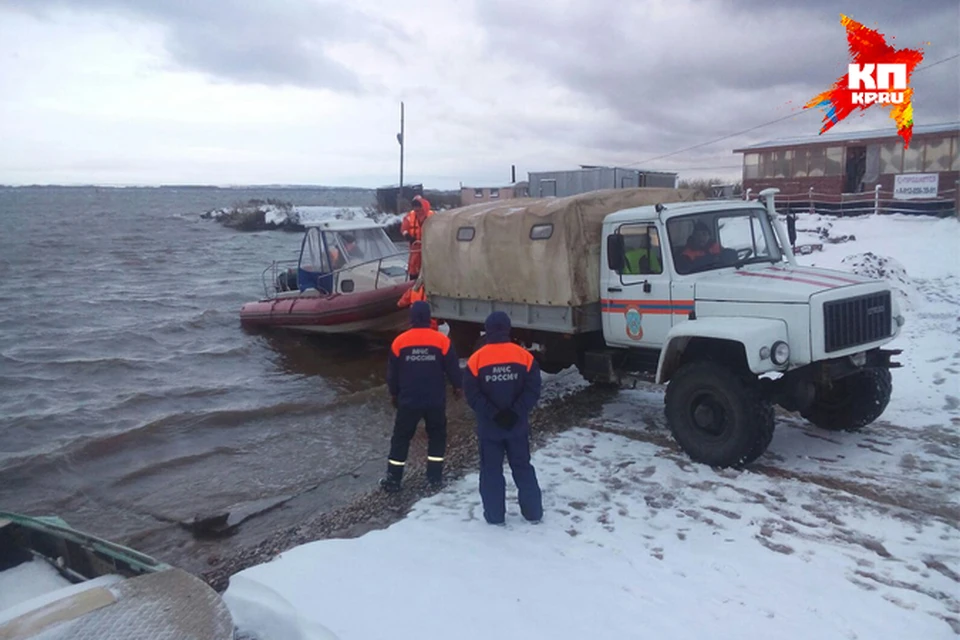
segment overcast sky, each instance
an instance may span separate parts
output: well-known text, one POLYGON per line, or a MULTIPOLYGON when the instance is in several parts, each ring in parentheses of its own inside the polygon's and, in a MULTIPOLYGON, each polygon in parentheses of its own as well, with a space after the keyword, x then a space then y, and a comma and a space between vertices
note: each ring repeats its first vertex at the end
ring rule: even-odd
MULTIPOLYGON (((872 0, 783 2, 739 0, 0 0, 0 184, 319 184, 373 187, 398 181, 399 101, 406 103, 405 182, 420 181, 432 188, 507 184, 513 163, 522 179, 528 171, 575 168, 581 164, 614 164, 677 171, 684 177, 740 178, 738 146, 784 136, 817 134, 822 113, 816 110, 709 146, 663 158, 657 157, 788 115, 845 73, 848 56, 840 12, 884 32, 899 47, 924 48, 925 65, 960 52, 960 4, 955 0, 872 0)), ((960 58, 915 74, 915 123, 923 124, 960 120, 960 58)), ((887 111, 875 108, 834 128, 834 132, 893 126, 887 111)))

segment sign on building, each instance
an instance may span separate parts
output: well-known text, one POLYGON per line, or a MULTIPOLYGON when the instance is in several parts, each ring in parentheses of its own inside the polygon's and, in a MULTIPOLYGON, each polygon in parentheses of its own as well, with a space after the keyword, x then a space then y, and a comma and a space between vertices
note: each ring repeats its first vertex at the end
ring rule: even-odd
POLYGON ((929 174, 900 174, 895 176, 894 189, 894 199, 936 198, 938 194, 938 184, 939 174, 935 173, 929 174))

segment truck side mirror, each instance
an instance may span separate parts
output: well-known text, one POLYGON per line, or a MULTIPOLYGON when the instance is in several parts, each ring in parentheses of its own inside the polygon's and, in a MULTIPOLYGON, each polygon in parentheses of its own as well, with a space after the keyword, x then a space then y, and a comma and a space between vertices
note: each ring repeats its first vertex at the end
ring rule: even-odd
POLYGON ((607 248, 608 268, 613 271, 621 274, 624 270, 624 239, 622 235, 618 233, 614 233, 607 237, 607 248))

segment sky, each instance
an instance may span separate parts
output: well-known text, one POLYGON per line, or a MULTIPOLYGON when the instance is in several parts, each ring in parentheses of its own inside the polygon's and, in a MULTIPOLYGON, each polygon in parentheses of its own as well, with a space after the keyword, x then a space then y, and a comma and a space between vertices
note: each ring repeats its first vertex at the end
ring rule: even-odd
MULTIPOLYGON (((955 0, 770 2, 765 0, 381 0, 0 0, 0 184, 313 184, 374 187, 398 182, 400 102, 405 103, 404 181, 441 189, 509 184, 513 164, 520 180, 530 171, 572 169, 586 163, 678 171, 682 178, 740 178, 740 146, 780 137, 818 134, 822 111, 799 108, 845 73, 848 56, 841 12, 884 33, 898 47, 923 48, 924 61, 913 79, 915 124, 960 121, 960 57, 922 71, 924 66, 960 53, 960 7, 955 0), (675 152, 791 115, 795 117, 692 150, 675 152)), ((875 107, 836 126, 834 132, 894 126, 886 111, 875 107)))

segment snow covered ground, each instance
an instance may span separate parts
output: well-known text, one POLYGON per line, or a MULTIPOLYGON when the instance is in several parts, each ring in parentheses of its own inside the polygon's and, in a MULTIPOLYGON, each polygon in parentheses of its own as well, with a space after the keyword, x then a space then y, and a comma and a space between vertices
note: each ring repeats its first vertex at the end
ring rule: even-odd
MULTIPOLYGON (((506 528, 483 524, 476 473, 419 502, 405 520, 355 539, 319 541, 290 550, 273 561, 233 575, 225 597, 239 625, 267 640, 335 638, 415 638, 434 633, 457 638, 764 638, 893 640, 954 638, 960 635, 960 363, 960 295, 955 284, 960 276, 960 224, 955 220, 893 216, 850 219, 801 217, 799 243, 824 241, 824 251, 800 257, 802 263, 854 271, 881 270, 905 294, 907 323, 897 342, 905 368, 894 370, 894 397, 882 420, 859 434, 820 432, 793 415, 781 414, 771 447, 748 471, 716 470, 692 463, 673 443, 663 422, 662 388, 647 386, 618 393, 596 416, 554 438, 533 455, 546 502, 544 523, 530 526, 520 517, 508 476, 508 518, 506 528), (827 228, 827 238, 854 234, 857 240, 834 244, 822 240, 817 228, 827 228)), ((568 372, 548 379, 544 395, 561 395, 579 386, 568 372)))

